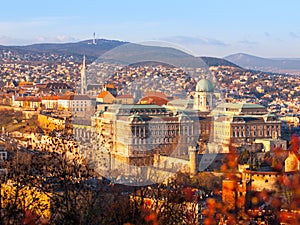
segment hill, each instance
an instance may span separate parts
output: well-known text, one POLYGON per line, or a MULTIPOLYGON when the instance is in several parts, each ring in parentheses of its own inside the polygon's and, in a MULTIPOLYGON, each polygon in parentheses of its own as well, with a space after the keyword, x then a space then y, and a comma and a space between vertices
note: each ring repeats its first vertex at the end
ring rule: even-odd
POLYGON ((223 59, 212 57, 199 57, 209 66, 224 66, 235 67, 239 67, 239 66, 225 59, 223 59))
POLYGON ((102 56, 101 58, 107 60, 118 61, 119 63, 132 64, 151 61, 164 63, 175 66, 190 67, 226 66, 231 66, 236 67, 236 65, 226 60, 212 57, 195 57, 187 53, 177 49, 169 47, 143 45, 130 43, 116 40, 96 39, 97 44, 92 44, 92 40, 88 40, 71 43, 44 43, 21 46, 0 46, 0 50, 5 51, 9 51, 14 54, 20 55, 20 57, 30 61, 37 61, 45 59, 49 61, 49 57, 39 57, 39 55, 46 55, 50 56, 55 54, 54 60, 59 56, 65 56, 69 57, 72 56, 75 61, 81 60, 83 55, 86 55, 90 63, 91 62, 102 56))
POLYGON ((155 46, 143 45, 130 43, 125 45, 120 46, 111 50, 102 55, 100 60, 106 61, 123 64, 134 64, 142 62, 149 62, 149 61, 162 63, 172 65, 176 67, 208 67, 200 58, 195 57, 180 50, 173 48, 169 47, 155 46))
POLYGON ((43 53, 52 52, 66 54, 72 54, 85 55, 94 57, 98 57, 104 53, 114 48, 127 43, 128 42, 124 42, 115 40, 97 39, 97 43, 96 45, 92 44, 92 40, 87 40, 79 42, 73 43, 46 43, 36 44, 24 46, 15 46, 15 48, 19 49, 32 51, 39 52, 45 52, 43 53))
POLYGON ((239 54, 235 54, 224 57, 224 59, 225 59, 240 66, 248 69, 259 70, 268 72, 283 73, 300 73, 300 60, 298 59, 278 59, 264 58, 251 55, 242 53, 237 53, 239 54))

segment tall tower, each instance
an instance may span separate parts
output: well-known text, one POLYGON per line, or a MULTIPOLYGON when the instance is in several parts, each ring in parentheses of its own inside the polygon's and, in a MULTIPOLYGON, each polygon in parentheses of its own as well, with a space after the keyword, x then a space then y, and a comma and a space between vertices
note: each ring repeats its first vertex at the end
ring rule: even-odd
POLYGON ((86 59, 84 54, 83 59, 81 74, 81 89, 80 93, 83 95, 86 94, 87 88, 86 73, 86 59))
POLYGON ((97 44, 96 39, 96 33, 94 31, 93 36, 93 44, 96 45, 97 44))

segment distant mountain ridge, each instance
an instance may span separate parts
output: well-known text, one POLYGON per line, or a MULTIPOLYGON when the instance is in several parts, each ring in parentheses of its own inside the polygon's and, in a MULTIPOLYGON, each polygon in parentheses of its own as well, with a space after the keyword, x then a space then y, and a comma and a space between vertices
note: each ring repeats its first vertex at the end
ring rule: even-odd
POLYGON ((195 57, 187 53, 177 49, 169 47, 153 46, 135 44, 127 42, 115 40, 97 39, 96 42, 98 44, 93 44, 93 40, 87 40, 71 43, 42 43, 23 46, 0 46, 0 50, 10 51, 28 55, 33 54, 50 54, 54 53, 60 55, 64 55, 71 56, 69 55, 81 56, 85 55, 90 61, 94 61, 100 56, 110 57, 112 54, 114 59, 124 60, 129 64, 137 62, 140 58, 143 61, 159 61, 167 63, 172 62, 171 64, 177 66, 183 65, 184 66, 194 66, 198 65, 213 66, 227 66, 238 67, 238 66, 224 59, 212 57, 195 57))
POLYGON ((98 57, 104 53, 114 48, 124 44, 129 43, 127 42, 119 41, 115 40, 97 39, 96 42, 98 44, 92 44, 92 40, 87 40, 78 42, 70 43, 47 43, 35 44, 24 46, 13 46, 14 48, 38 52, 52 52, 70 54, 75 54, 91 56, 98 57))
POLYGON ((300 74, 300 59, 278 59, 264 58, 251 55, 243 53, 239 53, 231 55, 230 55, 223 58, 235 64, 244 68, 263 71, 268 72, 292 73, 299 72, 300 74))
MULTIPOLYGON (((97 45, 93 44, 93 40, 86 40, 78 42, 66 43, 42 43, 23 46, 6 46, 0 45, 0 51, 9 51, 23 55, 37 55, 42 53, 50 55, 53 54, 69 56, 74 56, 77 61, 82 59, 82 55, 86 55, 90 63, 107 52, 107 55, 116 54, 113 56, 120 59, 122 57, 129 62, 129 64, 138 62, 136 59, 141 56, 144 61, 160 61, 156 59, 163 59, 169 57, 175 66, 181 63, 187 66, 192 66, 203 63, 207 66, 226 66, 243 68, 268 72, 281 73, 300 74, 300 59, 284 59, 264 58, 242 53, 233 54, 223 58, 209 57, 195 57, 180 50, 168 47, 152 46, 147 46, 116 40, 97 39, 96 41, 97 45), (118 47, 121 49, 124 48, 121 57, 116 55, 117 54, 121 54, 113 50, 118 47), (130 51, 126 52, 128 48, 130 51)), ((33 57, 34 59, 38 59, 38 57, 33 57)))
POLYGON ((218 66, 223 65, 221 66, 237 67, 241 67, 236 64, 235 64, 228 60, 220 58, 213 57, 209 57, 201 56, 203 57, 198 57, 200 58, 209 66, 218 66))

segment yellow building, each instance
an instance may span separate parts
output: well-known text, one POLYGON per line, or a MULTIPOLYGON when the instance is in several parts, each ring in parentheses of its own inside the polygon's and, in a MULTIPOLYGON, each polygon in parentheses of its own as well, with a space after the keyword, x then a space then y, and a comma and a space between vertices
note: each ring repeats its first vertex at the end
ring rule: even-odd
POLYGON ((13 98, 12 105, 12 106, 26 109, 27 110, 37 110, 40 106, 41 108, 41 99, 39 97, 31 96, 24 96, 26 97, 21 97, 13 98))
POLYGON ((69 123, 71 115, 60 115, 57 113, 50 111, 40 111, 40 113, 38 115, 38 122, 40 126, 44 129, 52 131, 53 130, 62 130, 68 128, 69 123))
POLYGON ((175 115, 164 107, 153 105, 112 105, 105 110, 107 111, 101 112, 92 119, 92 125, 98 135, 100 143, 117 159, 132 165, 153 165, 154 154, 166 155, 175 154, 188 154, 188 146, 194 142, 193 121, 187 118, 183 115, 179 116, 175 115))

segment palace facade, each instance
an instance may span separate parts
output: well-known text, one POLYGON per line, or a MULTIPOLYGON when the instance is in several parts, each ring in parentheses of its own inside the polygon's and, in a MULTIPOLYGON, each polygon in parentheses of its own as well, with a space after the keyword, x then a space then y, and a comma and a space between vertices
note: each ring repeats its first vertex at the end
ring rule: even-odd
POLYGON ((223 151, 229 151, 229 145, 238 146, 248 143, 253 143, 257 139, 263 139, 272 138, 277 139, 281 137, 281 121, 273 114, 269 114, 267 110, 264 106, 256 104, 242 103, 224 103, 217 106, 213 111, 214 118, 213 141, 216 143, 221 143, 223 147, 223 151))
POLYGON ((228 153, 230 145, 240 146, 246 143, 251 143, 257 138, 270 138, 274 137, 279 138, 281 131, 281 123, 276 116, 268 113, 265 107, 256 104, 240 103, 222 103, 215 107, 215 91, 212 82, 207 79, 202 79, 197 84, 193 100, 189 100, 179 99, 168 102, 168 104, 160 106, 152 104, 104 104, 92 119, 92 126, 100 144, 116 159, 131 165, 152 165, 155 159, 154 155, 174 156, 179 157, 188 156, 189 152, 189 146, 199 147, 204 140, 210 143, 205 148, 205 153, 228 153))
POLYGON ((155 105, 144 105, 112 105, 105 111, 99 112, 92 120, 92 126, 96 129, 99 141, 116 159, 129 164, 138 166, 145 165, 152 165, 154 161, 154 154, 165 155, 187 155, 188 146, 194 142, 195 140, 194 122, 191 117, 183 114, 179 115, 175 114, 164 107, 155 105))

